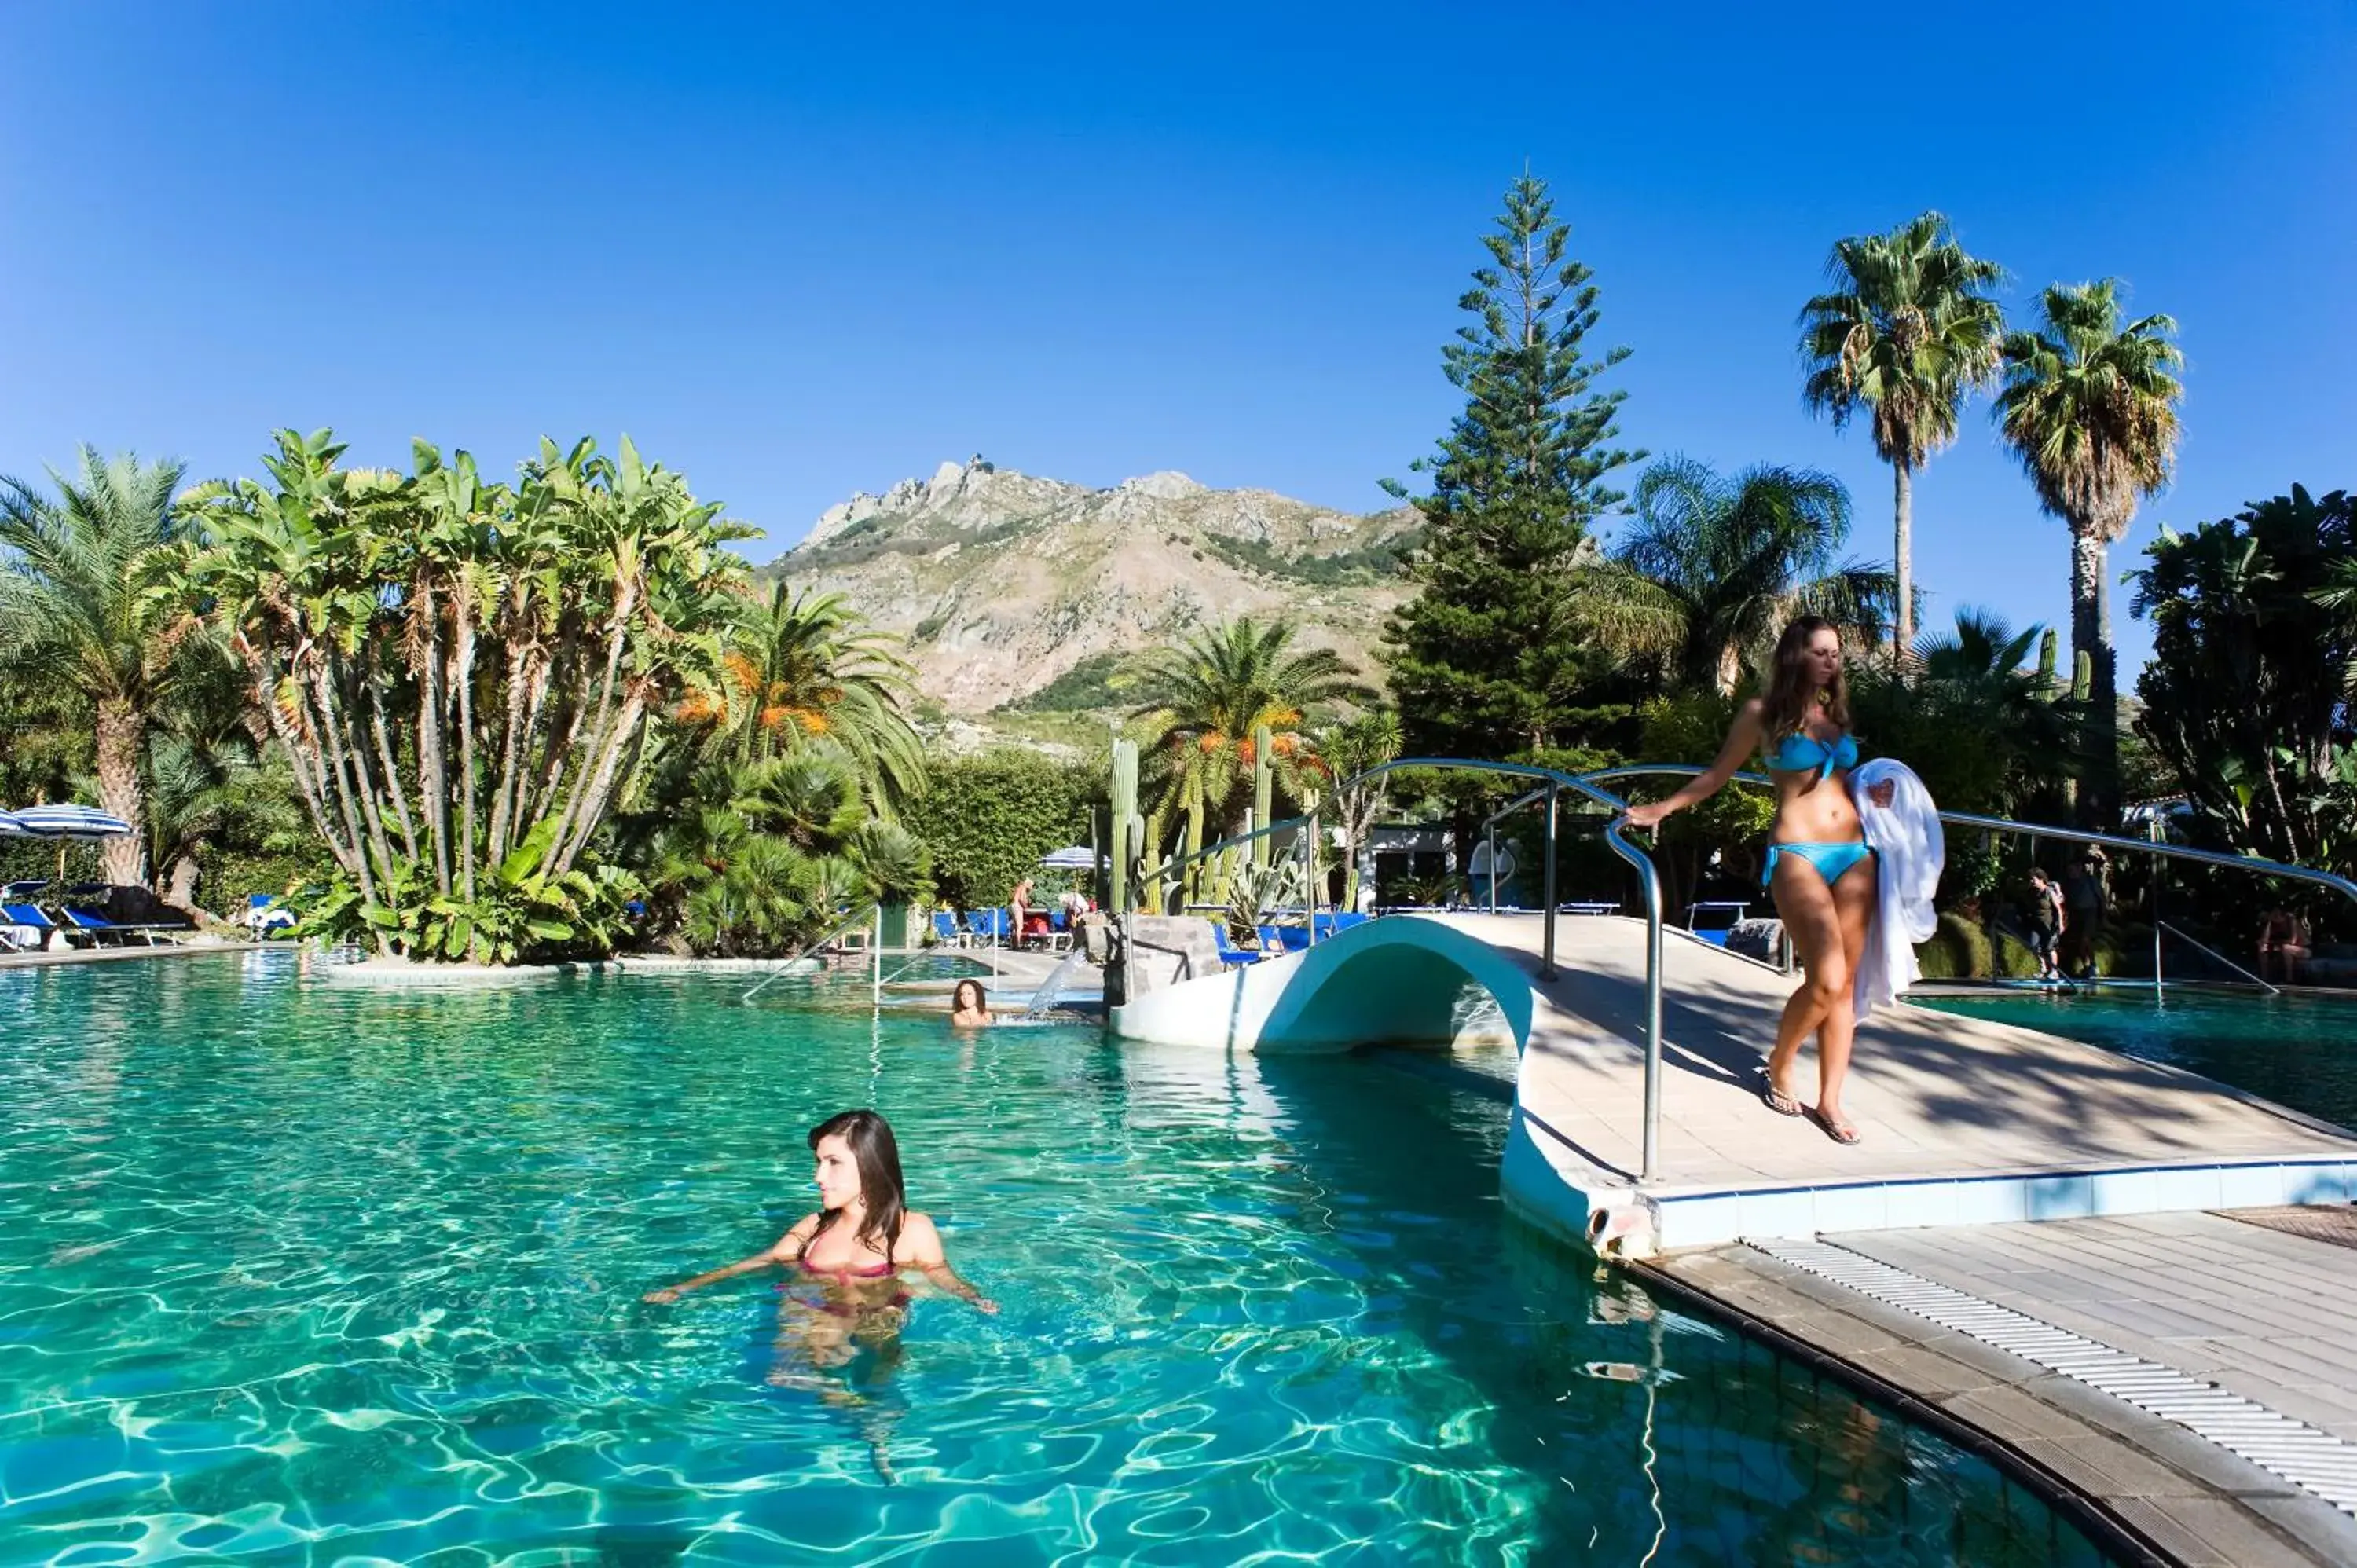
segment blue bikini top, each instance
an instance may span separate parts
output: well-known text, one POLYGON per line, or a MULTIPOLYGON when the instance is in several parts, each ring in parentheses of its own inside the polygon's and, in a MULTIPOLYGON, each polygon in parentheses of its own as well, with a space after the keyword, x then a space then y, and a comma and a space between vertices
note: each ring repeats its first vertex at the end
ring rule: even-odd
POLYGON ((1845 733, 1836 742, 1827 743, 1801 731, 1787 736, 1764 760, 1768 770, 1778 772, 1817 772, 1821 779, 1829 779, 1835 771, 1854 768, 1859 757, 1856 738, 1845 733))

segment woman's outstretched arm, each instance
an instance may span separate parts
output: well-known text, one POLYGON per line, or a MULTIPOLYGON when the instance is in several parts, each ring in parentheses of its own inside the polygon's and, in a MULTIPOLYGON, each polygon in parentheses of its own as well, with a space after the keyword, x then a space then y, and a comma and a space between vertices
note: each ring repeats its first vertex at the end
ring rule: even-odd
POLYGON ((664 1304, 674 1302, 683 1294, 728 1278, 757 1272, 775 1264, 795 1262, 816 1228, 818 1215, 806 1216, 775 1244, 762 1252, 683 1281, 675 1285, 648 1293, 643 1299, 651 1303, 664 1304))
POLYGON ((919 1269, 938 1287, 966 1301, 986 1315, 998 1312, 997 1304, 982 1294, 974 1285, 961 1278, 949 1263, 938 1230, 927 1215, 912 1213, 907 1217, 895 1253, 899 1262, 919 1269))
POLYGON ((1760 746, 1762 733, 1761 703, 1754 698, 1740 708, 1718 755, 1708 770, 1695 778, 1663 800, 1632 807, 1624 817, 1630 827, 1652 829, 1673 813, 1706 800, 1717 792, 1738 771, 1745 758, 1760 746))

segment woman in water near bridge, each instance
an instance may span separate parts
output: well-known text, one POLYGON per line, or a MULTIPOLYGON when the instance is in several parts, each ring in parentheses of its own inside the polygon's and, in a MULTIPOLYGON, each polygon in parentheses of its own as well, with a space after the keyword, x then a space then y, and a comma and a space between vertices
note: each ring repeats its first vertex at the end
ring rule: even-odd
POLYGON ((1647 829, 1718 792, 1756 750, 1774 780, 1778 799, 1763 883, 1772 891, 1779 915, 1807 973, 1786 1006, 1762 1075, 1761 1099, 1772 1110, 1790 1116, 1810 1115, 1837 1144, 1855 1144, 1860 1136, 1840 1105, 1854 1036, 1852 986, 1875 913, 1878 884, 1875 856, 1847 785, 1858 751, 1851 735, 1841 635, 1832 622, 1813 616, 1796 618, 1777 642, 1768 693, 1743 704, 1712 768, 1662 801, 1635 806, 1625 815, 1629 826, 1647 829), (1792 1095, 1792 1079, 1800 1047, 1813 1031, 1817 1035, 1820 1086, 1816 1106, 1807 1109, 1792 1095))

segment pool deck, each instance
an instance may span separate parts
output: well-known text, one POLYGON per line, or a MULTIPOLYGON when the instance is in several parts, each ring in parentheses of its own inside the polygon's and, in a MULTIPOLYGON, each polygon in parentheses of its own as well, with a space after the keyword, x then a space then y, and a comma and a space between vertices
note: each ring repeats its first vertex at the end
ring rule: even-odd
MULTIPOLYGON (((1507 1195, 1543 1226, 1582 1235, 1608 1213, 1616 1228, 1636 1221, 1663 1251, 1776 1237, 2011 1220, 2072 1219, 2347 1200, 2357 1194, 2357 1134, 2189 1073, 2018 1026, 1906 1006, 1883 1010, 1860 1026, 1844 1107, 1863 1142, 1839 1146, 1808 1120, 1776 1116, 1760 1101, 1758 1072, 1792 978, 1683 936, 1664 936, 1663 1061, 1658 1173, 1641 1190, 1644 928, 1632 918, 1566 917, 1558 922, 1558 979, 1538 981, 1538 917, 1457 915, 1445 922, 1488 943, 1533 977, 1534 1016, 1518 1083, 1518 1133, 1508 1155, 1507 1195), (1564 1201, 1538 1209, 1533 1198, 1557 1187, 1564 1201)), ((1803 1055, 1801 1099, 1813 1099, 1813 1057, 1803 1055)))
POLYGON ((1558 922, 1558 980, 1539 983, 1537 917, 1449 916, 1532 974, 1535 1003, 1504 1173, 1510 1205, 1558 1233, 1593 1223, 1630 1266, 1677 1294, 1855 1382, 1985 1453, 2050 1493, 2083 1499, 2131 1555, 2185 1564, 2357 1563, 2357 1134, 2209 1080, 2027 1029, 1913 1007, 1889 1009, 1861 1027, 1846 1110, 1865 1137, 1852 1148, 1760 1104, 1755 1073, 1792 979, 1682 937, 1666 937, 1659 1180, 1640 1187, 1644 938, 1637 921, 1566 918, 1558 922))
MULTIPOLYGON (((78 949, 54 951, 46 950, 18 952, 0 952, 0 969, 32 968, 106 962, 141 959, 260 951, 269 943, 226 941, 167 942, 133 947, 78 949)), ((282 949, 290 945, 283 942, 274 945, 282 949)))

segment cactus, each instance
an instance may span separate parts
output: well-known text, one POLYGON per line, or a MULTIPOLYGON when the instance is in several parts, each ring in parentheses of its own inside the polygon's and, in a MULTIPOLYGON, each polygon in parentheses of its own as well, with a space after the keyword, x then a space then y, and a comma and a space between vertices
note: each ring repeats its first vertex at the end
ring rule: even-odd
POLYGON ((2074 656, 2074 671, 2072 690, 2072 701, 2083 703, 2090 700, 2092 693, 2092 655, 2083 650, 2074 656))
MULTIPOLYGON (((1272 765, 1273 740, 1269 728, 1264 725, 1254 731, 1254 827, 1265 827, 1273 819, 1274 778, 1272 765)), ((1265 836, 1252 841, 1251 865, 1264 867, 1269 862, 1270 840, 1265 836)))
POLYGON ((1138 782, 1138 761, 1136 743, 1129 739, 1115 740, 1113 749, 1111 792, 1112 865, 1109 908, 1118 915, 1130 913, 1131 855, 1138 849, 1128 830, 1135 813, 1138 782))
POLYGON ((2041 698, 2050 701, 2057 691, 2059 637, 2057 630, 2050 627, 2044 631, 2040 640, 2038 669, 2037 690, 2041 698))

